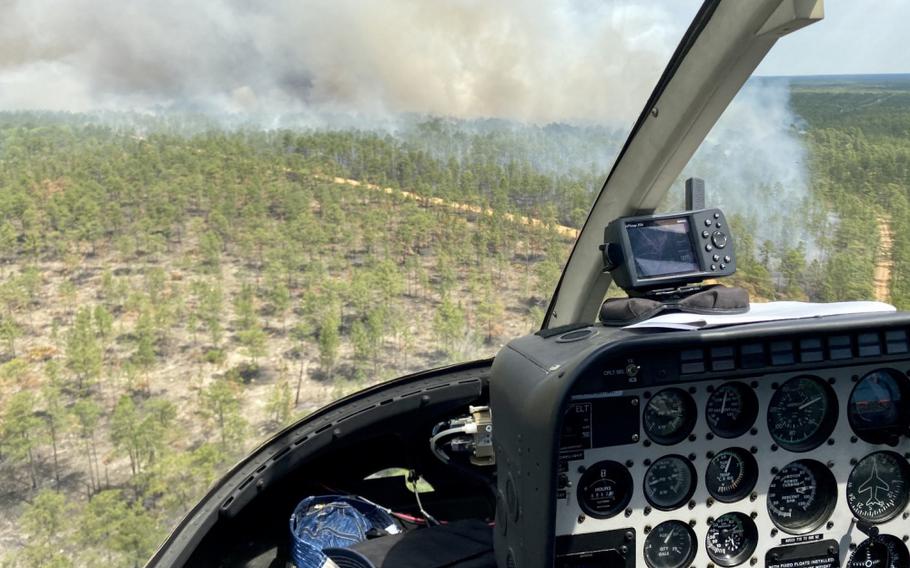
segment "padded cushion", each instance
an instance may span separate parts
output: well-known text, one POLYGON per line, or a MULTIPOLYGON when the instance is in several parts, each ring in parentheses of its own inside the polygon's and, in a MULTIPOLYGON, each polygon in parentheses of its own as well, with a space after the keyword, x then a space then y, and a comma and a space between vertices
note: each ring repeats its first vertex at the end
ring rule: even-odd
POLYGON ((687 296, 662 300, 641 297, 619 298, 607 299, 602 305, 599 316, 603 324, 610 326, 623 326, 647 320, 661 313, 674 312, 684 312, 700 314, 735 314, 749 312, 749 295, 745 289, 737 287, 728 287, 721 285, 713 285, 687 296))

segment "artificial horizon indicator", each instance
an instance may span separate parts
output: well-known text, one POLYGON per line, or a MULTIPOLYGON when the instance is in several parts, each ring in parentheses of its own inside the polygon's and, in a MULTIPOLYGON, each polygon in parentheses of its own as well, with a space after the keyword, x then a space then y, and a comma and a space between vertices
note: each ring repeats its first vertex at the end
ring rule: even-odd
POLYGON ((848 419, 852 429, 860 439, 875 444, 894 444, 910 427, 910 381, 904 374, 892 369, 881 369, 866 374, 859 380, 851 393, 848 404, 848 419))

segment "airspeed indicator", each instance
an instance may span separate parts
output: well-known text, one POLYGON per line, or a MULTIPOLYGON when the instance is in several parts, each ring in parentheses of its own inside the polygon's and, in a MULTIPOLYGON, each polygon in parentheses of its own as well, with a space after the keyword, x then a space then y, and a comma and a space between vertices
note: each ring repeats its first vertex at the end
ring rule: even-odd
POLYGON ((801 376, 789 380, 778 388, 768 406, 767 420, 769 431, 775 442, 784 449, 796 452, 805 452, 816 448, 830 436, 836 424, 838 411, 837 398, 832 388, 820 378, 812 376, 801 376))

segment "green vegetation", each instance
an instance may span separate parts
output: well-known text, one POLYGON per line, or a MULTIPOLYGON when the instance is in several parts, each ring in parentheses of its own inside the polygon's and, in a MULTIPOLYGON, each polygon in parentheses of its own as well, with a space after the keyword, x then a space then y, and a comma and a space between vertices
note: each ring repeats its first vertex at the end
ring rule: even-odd
MULTIPOLYGON (((271 132, 190 127, 174 120, 121 116, 118 127, 81 115, 0 113, 0 464, 5 513, 0 529, 10 547, 4 560, 15 566, 132 566, 140 564, 223 470, 263 437, 340 395, 407 372, 495 353, 500 344, 537 326, 572 243, 551 226, 580 226, 621 137, 609 128, 531 127, 493 121, 458 122, 439 119, 408 122, 395 134, 351 131, 271 132), (505 215, 527 215, 544 224, 526 225, 505 215)), ((758 297, 820 300, 869 299, 880 292, 872 276, 890 259, 883 289, 900 308, 910 305, 910 90, 904 84, 796 84, 791 99, 810 153, 813 251, 806 244, 761 240, 748 203, 730 213, 739 238, 740 271, 734 280, 758 297), (881 246, 882 226, 889 228, 890 246, 881 246)))
POLYGON ((484 153, 482 167, 435 157, 378 133, 204 132, 188 136, 159 125, 147 135, 87 123, 77 116, 0 114, 0 333, 0 445, 7 513, 0 529, 16 545, 6 558, 14 565, 132 566, 140 563, 221 472, 268 434, 343 394, 411 371, 493 354, 507 338, 532 330, 559 268, 553 260, 566 257, 571 242, 548 229, 505 220, 502 213, 515 211, 525 184, 538 183, 540 195, 520 210, 554 221, 573 212, 543 205, 561 181, 538 172, 529 162, 500 162, 484 153), (334 176, 372 181, 496 209, 496 215, 460 212, 401 195, 332 181, 334 176), (538 279, 536 267, 549 266, 538 279))
POLYGON ((900 308, 910 309, 910 163, 910 79, 906 76, 890 77, 884 76, 866 82, 848 81, 839 86, 813 81, 799 82, 793 87, 792 102, 795 111, 807 121, 806 133, 812 158, 812 179, 814 195, 838 220, 834 231, 822 239, 828 263, 816 282, 819 298, 834 300, 873 297, 873 265, 880 259, 881 223, 888 223, 893 241, 891 255, 890 301, 900 308))

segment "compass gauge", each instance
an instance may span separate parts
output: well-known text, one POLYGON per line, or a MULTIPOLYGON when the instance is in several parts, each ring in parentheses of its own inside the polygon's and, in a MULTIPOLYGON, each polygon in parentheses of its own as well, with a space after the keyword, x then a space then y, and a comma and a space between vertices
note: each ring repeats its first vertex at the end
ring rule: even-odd
POLYGON ((867 539, 858 545, 847 563, 847 568, 905 568, 910 565, 910 553, 901 539, 889 534, 881 534, 867 539))
POLYGON ((846 486, 848 506, 857 518, 873 523, 882 523, 894 518, 906 507, 910 498, 910 464, 899 454, 889 451, 879 451, 865 456, 855 465, 848 478, 846 486))

